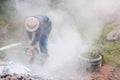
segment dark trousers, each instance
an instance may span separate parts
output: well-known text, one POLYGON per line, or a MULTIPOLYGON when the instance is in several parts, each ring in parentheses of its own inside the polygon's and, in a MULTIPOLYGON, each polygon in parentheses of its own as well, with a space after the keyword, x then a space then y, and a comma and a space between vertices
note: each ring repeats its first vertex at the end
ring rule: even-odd
POLYGON ((45 30, 43 36, 42 34, 39 41, 39 45, 41 53, 49 54, 48 53, 47 45, 48 39, 48 37, 51 31, 52 26, 51 28, 51 22, 49 22, 48 26, 49 26, 46 30, 46 32, 45 30))
POLYGON ((47 35, 42 35, 39 41, 39 45, 41 53, 43 53, 48 54, 47 43, 48 39, 47 35))

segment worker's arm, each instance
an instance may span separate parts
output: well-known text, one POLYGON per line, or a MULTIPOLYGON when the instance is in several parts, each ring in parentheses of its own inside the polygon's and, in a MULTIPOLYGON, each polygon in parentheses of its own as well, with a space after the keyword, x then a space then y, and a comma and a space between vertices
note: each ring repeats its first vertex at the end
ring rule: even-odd
POLYGON ((41 31, 39 29, 35 32, 35 36, 31 44, 31 46, 35 46, 39 40, 41 35, 41 31))
POLYGON ((32 41, 32 32, 27 31, 27 34, 30 41, 32 41))

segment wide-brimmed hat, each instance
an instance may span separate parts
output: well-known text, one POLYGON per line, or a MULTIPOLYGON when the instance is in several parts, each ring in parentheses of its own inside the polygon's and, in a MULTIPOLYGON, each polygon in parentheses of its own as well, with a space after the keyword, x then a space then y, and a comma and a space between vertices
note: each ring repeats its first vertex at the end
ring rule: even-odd
POLYGON ((32 32, 36 31, 39 27, 39 20, 37 18, 33 17, 27 17, 25 20, 24 24, 26 29, 31 32, 32 32))

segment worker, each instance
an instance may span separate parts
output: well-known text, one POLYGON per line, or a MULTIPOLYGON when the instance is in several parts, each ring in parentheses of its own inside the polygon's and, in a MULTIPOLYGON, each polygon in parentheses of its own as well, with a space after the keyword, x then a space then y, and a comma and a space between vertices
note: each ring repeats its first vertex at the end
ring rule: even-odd
MULTIPOLYGON (((37 44, 38 43, 39 43, 40 51, 43 56, 44 54, 44 57, 48 57, 48 53, 47 44, 49 35, 51 31, 51 27, 52 28, 50 19, 46 16, 40 15, 36 15, 38 16, 30 16, 26 18, 24 23, 27 33, 29 40, 29 46, 28 51, 30 52, 34 50, 37 44)), ((33 58, 33 55, 32 56, 33 58)))

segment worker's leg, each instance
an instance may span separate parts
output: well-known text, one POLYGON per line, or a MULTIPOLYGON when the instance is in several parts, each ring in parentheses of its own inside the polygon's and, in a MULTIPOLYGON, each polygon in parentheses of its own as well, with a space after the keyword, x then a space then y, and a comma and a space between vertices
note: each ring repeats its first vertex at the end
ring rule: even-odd
POLYGON ((45 53, 43 54, 48 54, 47 45, 47 39, 48 39, 46 35, 42 35, 39 42, 40 50, 42 54, 45 53))
POLYGON ((43 65, 46 61, 48 56, 47 43, 47 38, 48 40, 47 36, 43 35, 42 35, 39 42, 40 49, 41 55, 41 60, 40 64, 43 65))
POLYGON ((45 32, 44 30, 44 35, 41 35, 41 37, 39 43, 41 53, 49 54, 48 53, 47 44, 49 33, 50 35, 51 29, 51 23, 48 28, 47 28, 45 32))

